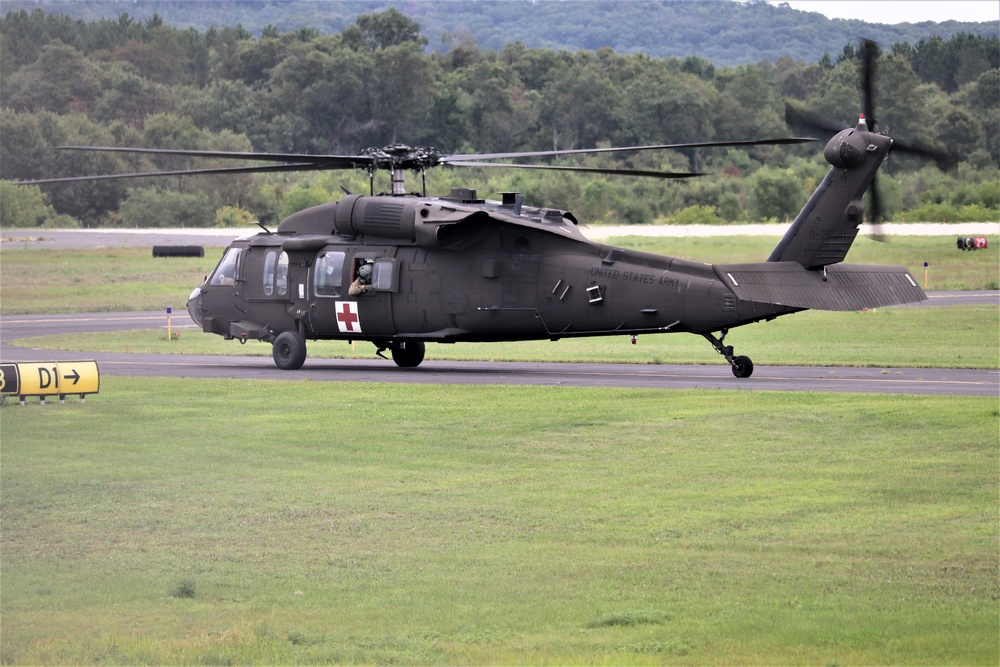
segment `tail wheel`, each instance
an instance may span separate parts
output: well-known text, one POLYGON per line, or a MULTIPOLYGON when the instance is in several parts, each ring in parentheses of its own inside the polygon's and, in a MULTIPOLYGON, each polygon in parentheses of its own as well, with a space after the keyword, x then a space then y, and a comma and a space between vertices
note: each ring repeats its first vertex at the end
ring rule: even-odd
POLYGON ((306 358, 306 345, 304 337, 299 332, 287 331, 278 335, 273 342, 273 356, 276 366, 283 370, 296 370, 301 368, 306 358))
POLYGON ((733 375, 737 378, 747 378, 751 376, 754 368, 753 364, 750 358, 746 356, 738 356, 733 358, 731 363, 733 375))
POLYGON ((723 328, 720 332, 721 335, 717 338, 711 333, 706 333, 702 334, 713 346, 716 351, 726 359, 731 366, 733 374, 737 378, 747 378, 751 376, 754 368, 753 364, 750 358, 746 356, 734 356, 734 351, 732 346, 728 346, 723 343, 728 333, 728 328, 723 328))
POLYGON ((391 346, 391 352, 393 361, 400 367, 405 368, 411 368, 416 367, 423 361, 425 354, 425 345, 423 341, 396 341, 391 346))

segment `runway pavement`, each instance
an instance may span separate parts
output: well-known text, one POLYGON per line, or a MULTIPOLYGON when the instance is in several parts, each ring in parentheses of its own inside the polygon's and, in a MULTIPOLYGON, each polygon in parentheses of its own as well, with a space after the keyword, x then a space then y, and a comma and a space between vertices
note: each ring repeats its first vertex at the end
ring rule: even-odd
MULTIPOLYGON (((155 245, 195 245, 225 247, 235 239, 252 235, 262 231, 257 227, 237 229, 201 228, 157 229, 90 229, 60 230, 38 229, 5 229, 0 237, 3 243, 23 244, 28 247, 54 248, 151 247, 155 245)), ((740 224, 736 225, 645 225, 611 226, 587 225, 580 229, 591 240, 602 242, 613 236, 692 237, 754 235, 779 237, 787 230, 788 224, 740 224)), ((881 235, 954 236, 986 235, 993 236, 1000 234, 1000 223, 992 222, 975 223, 930 223, 884 224, 877 227, 862 225, 861 234, 870 234, 877 231, 881 235)))
MULTIPOLYGON (((1000 372, 991 370, 858 368, 758 366, 750 379, 736 379, 724 362, 714 365, 666 365, 427 361, 415 369, 401 369, 389 360, 357 360, 308 359, 300 371, 277 370, 270 357, 238 357, 173 354, 144 354, 69 352, 30 349, 12 344, 19 338, 57 333, 77 333, 160 328, 167 326, 165 314, 158 312, 7 316, 0 318, 0 357, 4 362, 35 361, 96 360, 103 376, 183 377, 282 380, 307 378, 314 381, 526 385, 684 389, 705 389, 806 391, 983 396, 1000 396, 1000 372)), ((185 313, 174 314, 172 325, 194 327, 185 313)), ((984 293, 977 298, 997 301, 997 293, 984 293)))

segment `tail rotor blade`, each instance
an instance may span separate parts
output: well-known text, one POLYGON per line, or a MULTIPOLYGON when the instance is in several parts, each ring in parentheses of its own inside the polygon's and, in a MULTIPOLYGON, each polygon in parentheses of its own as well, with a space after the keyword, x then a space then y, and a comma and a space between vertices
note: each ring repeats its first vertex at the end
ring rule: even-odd
POLYGON ((878 44, 870 40, 864 40, 861 45, 861 87, 863 107, 863 111, 869 130, 875 130, 874 86, 875 65, 879 52, 878 44))
POLYGON ((940 170, 946 171, 956 166, 958 160, 955 155, 938 146, 930 146, 915 142, 904 142, 894 139, 892 150, 895 152, 899 152, 933 160, 940 170))
POLYGON ((785 116, 786 122, 789 126, 802 128, 807 130, 814 131, 819 134, 836 134, 848 126, 833 122, 813 112, 808 111, 786 102, 785 116))
POLYGON ((883 230, 883 212, 877 175, 873 180, 869 189, 870 202, 869 219, 872 231, 869 235, 871 239, 877 242, 887 242, 887 238, 883 230))
POLYGON ((877 223, 883 218, 883 212, 879 193, 879 189, 877 186, 877 175, 872 181, 869 191, 871 205, 869 213, 869 218, 872 223, 877 223))

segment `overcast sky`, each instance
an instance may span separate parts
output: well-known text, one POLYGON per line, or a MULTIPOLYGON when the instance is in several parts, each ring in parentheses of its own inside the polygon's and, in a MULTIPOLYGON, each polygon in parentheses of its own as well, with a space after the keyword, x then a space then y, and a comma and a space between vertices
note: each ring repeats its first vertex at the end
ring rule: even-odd
POLYGON ((830 18, 857 19, 875 23, 893 24, 905 22, 916 23, 927 21, 941 22, 949 20, 968 22, 981 22, 995 20, 1000 20, 1000 0, 768 0, 773 4, 787 4, 794 9, 820 13, 830 18))

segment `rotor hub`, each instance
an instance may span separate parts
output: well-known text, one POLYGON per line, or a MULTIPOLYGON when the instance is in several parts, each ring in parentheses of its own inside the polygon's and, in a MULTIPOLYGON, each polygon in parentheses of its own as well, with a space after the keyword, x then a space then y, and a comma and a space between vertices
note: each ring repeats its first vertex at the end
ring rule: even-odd
POLYGON ((372 159, 372 168, 390 170, 421 170, 438 165, 441 161, 442 152, 436 148, 423 146, 413 147, 403 144, 393 144, 381 148, 373 147, 365 149, 359 154, 372 159))

